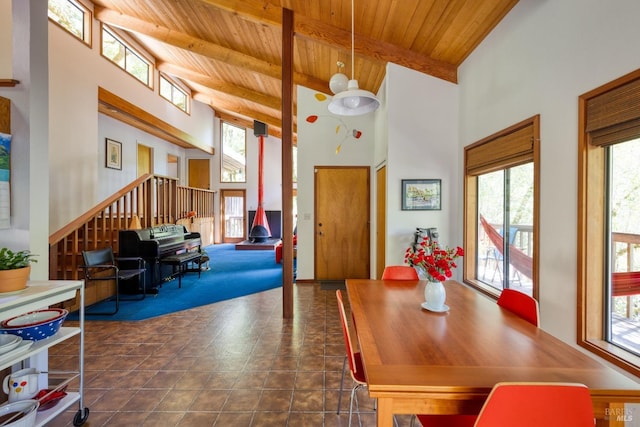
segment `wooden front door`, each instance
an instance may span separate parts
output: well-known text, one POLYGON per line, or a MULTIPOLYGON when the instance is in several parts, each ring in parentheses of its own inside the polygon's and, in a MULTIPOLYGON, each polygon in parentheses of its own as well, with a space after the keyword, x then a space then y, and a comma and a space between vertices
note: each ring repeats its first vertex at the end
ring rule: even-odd
POLYGON ((340 167, 323 166, 315 168, 315 280, 343 280, 349 278, 370 278, 370 169, 366 167, 340 167))

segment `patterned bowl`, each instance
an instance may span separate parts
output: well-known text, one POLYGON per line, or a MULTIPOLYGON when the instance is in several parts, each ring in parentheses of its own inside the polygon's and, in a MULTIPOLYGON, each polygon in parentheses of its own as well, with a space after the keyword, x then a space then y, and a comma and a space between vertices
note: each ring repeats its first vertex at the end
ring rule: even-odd
POLYGON ((68 310, 56 308, 48 308, 27 313, 5 320, 0 323, 0 333, 7 334, 17 335, 26 340, 38 341, 49 337, 57 333, 68 314, 68 310))

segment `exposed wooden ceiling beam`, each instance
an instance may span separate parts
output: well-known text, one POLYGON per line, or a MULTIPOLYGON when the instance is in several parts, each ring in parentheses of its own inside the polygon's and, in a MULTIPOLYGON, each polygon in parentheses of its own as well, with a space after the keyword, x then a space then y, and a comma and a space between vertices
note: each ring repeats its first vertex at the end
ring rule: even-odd
POLYGON ((209 88, 214 91, 253 102, 274 109, 281 109, 281 98, 272 96, 236 85, 230 84, 222 80, 211 77, 200 73, 192 69, 166 62, 156 64, 156 67, 161 71, 179 78, 186 81, 190 81, 209 88))
MULTIPOLYGON (((439 61, 407 49, 404 49, 392 44, 362 36, 355 33, 354 38, 354 54, 383 62, 391 62, 450 82, 457 83, 457 70, 456 66, 439 61)), ((331 46, 340 48, 350 53, 351 47, 351 32, 303 16, 297 18, 295 23, 296 37, 305 38, 331 46)))
MULTIPOLYGON (((449 64, 398 46, 361 36, 355 33, 354 51, 358 55, 386 62, 390 62, 449 81, 457 83, 457 69, 455 65, 449 64)), ((350 52, 351 48, 351 32, 298 14, 295 18, 294 29, 296 36, 321 42, 350 52)), ((258 7, 253 3, 240 0, 200 0, 205 3, 237 15, 253 22, 281 27, 282 21, 282 8, 264 1, 263 7, 258 7)))
MULTIPOLYGON (((271 63, 198 38, 190 35, 127 15, 114 10, 96 6, 94 12, 97 19, 112 26, 148 36, 167 44, 196 53, 233 66, 265 75, 279 80, 281 76, 281 65, 271 63)), ((319 91, 328 92, 328 82, 302 73, 294 73, 294 83, 319 91)))
POLYGON ((207 145, 181 130, 165 122, 131 103, 100 87, 98 89, 98 110, 102 113, 163 139, 185 148, 193 148, 201 150, 208 154, 214 155, 214 149, 211 145, 207 145))
POLYGON ((223 111, 229 114, 233 114, 241 116, 253 122, 254 119, 268 124, 269 125, 280 129, 282 125, 282 121, 278 118, 257 111, 252 109, 239 106, 237 103, 228 101, 216 96, 212 93, 197 92, 192 95, 194 100, 210 105, 215 111, 223 111))

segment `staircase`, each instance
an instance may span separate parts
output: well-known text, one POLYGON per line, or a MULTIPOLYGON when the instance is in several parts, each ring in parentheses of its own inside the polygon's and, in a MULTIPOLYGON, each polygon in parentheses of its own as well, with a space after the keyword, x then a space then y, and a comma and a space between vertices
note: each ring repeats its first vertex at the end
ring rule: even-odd
MULTIPOLYGON (((83 279, 84 275, 81 268, 83 264, 82 251, 112 246, 116 257, 118 253, 118 237, 120 229, 128 229, 135 215, 139 219, 141 227, 145 228, 168 223, 175 223, 186 217, 188 212, 195 211, 199 218, 214 218, 214 191, 178 186, 175 178, 147 174, 139 178, 50 236, 49 241, 49 280, 74 280, 83 279)), ((97 300, 106 298, 110 295, 96 295, 97 300)))

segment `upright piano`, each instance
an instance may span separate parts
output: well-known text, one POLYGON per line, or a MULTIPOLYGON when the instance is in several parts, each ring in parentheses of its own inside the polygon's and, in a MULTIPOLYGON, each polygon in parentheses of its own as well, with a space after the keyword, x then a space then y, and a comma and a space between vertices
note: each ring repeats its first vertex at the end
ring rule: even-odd
POLYGON ((160 260, 165 257, 182 253, 186 251, 200 250, 201 244, 201 238, 200 233, 188 231, 184 225, 168 224, 147 228, 134 230, 119 230, 119 257, 142 257, 147 263, 147 281, 146 288, 149 293, 157 293, 157 287, 165 278, 170 276, 172 272, 165 266, 161 265, 160 260))

